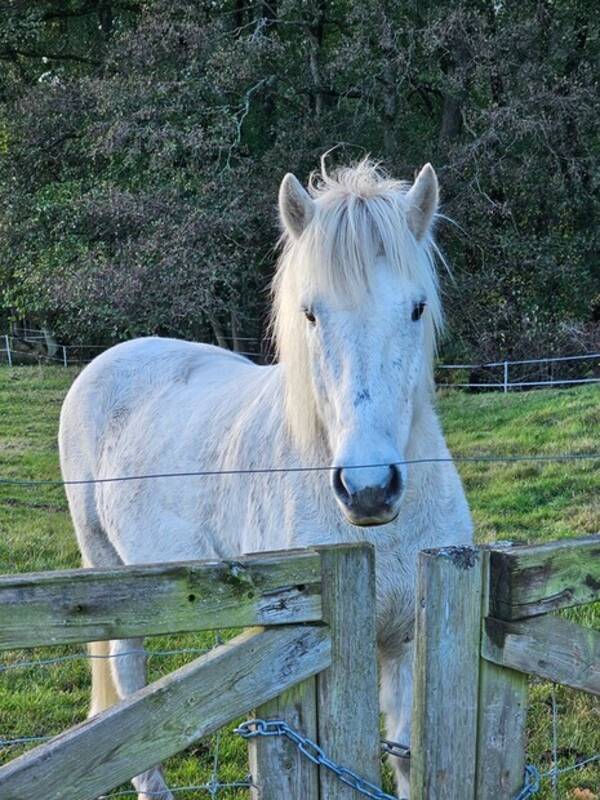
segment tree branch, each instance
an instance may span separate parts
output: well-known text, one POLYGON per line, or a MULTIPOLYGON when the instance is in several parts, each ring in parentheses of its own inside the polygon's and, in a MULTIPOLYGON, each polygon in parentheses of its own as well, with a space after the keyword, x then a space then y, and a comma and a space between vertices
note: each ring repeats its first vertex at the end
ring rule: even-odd
POLYGON ((0 59, 14 61, 16 56, 20 56, 25 58, 40 59, 46 59, 50 61, 60 61, 67 60, 99 66, 101 62, 97 60, 75 54, 55 54, 41 53, 13 48, 4 51, 0 51, 0 59))

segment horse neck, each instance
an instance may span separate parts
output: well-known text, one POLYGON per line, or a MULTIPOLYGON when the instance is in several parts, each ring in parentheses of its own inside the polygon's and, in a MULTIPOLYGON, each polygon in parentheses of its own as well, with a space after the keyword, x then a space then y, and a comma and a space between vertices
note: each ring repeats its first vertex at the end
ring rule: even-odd
POLYGON ((427 395, 420 403, 415 405, 407 450, 407 458, 436 458, 447 451, 445 441, 440 424, 432 399, 427 395))
POLYGON ((410 493, 414 503, 418 505, 424 502, 429 506, 437 505, 445 497, 458 491, 456 484, 457 478, 456 468, 452 461, 432 399, 428 399, 415 410, 405 457, 408 462, 418 462, 408 465, 409 478, 408 482, 412 489, 410 493))

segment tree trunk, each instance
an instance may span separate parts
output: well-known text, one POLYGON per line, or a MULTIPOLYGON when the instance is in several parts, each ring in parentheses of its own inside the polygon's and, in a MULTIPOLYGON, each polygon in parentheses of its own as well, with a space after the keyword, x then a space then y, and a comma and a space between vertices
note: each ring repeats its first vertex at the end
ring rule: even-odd
POLYGON ((462 92, 458 95, 444 93, 444 99, 441 126, 439 136, 439 142, 441 146, 446 145, 458 138, 462 131, 463 124, 462 115, 463 104, 466 94, 462 92))
POLYGON ((439 146, 443 151, 462 134, 464 105, 468 96, 470 80, 470 70, 469 66, 470 54, 467 42, 460 40, 458 34, 450 38, 455 40, 448 43, 452 56, 442 60, 441 67, 446 76, 451 87, 443 91, 443 106, 442 117, 439 135, 439 146))
POLYGON ((59 345, 56 340, 52 331, 46 327, 42 327, 42 331, 45 341, 48 357, 53 358, 57 354, 59 345))
POLYGON ((384 12, 382 20, 381 46, 384 62, 382 77, 384 87, 383 94, 383 128, 384 150, 388 158, 393 152, 396 139, 395 134, 395 124, 398 108, 396 54, 394 44, 394 37, 391 23, 384 12))
POLYGON ((227 340, 222 326, 218 319, 212 314, 208 312, 207 317, 218 345, 219 346, 225 349, 228 349, 227 340))
POLYGON ((321 60, 322 56, 322 44, 324 28, 325 5, 324 0, 319 0, 313 8, 313 12, 310 21, 306 27, 309 46, 309 65, 314 87, 314 110, 317 117, 321 116, 325 107, 327 96, 323 80, 321 60))
POLYGON ((231 310, 230 315, 231 330, 232 342, 232 349, 238 353, 244 351, 243 342, 239 339, 240 334, 239 327, 239 320, 237 314, 235 310, 231 310))

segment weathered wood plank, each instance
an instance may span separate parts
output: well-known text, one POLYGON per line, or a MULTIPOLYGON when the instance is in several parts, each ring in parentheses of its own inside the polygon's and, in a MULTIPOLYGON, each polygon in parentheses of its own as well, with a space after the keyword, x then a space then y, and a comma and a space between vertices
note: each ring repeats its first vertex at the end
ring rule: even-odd
POLYGON ((315 552, 305 551, 291 555, 284 553, 251 556, 229 561, 186 562, 155 565, 121 567, 107 570, 91 569, 2 576, 0 580, 0 649, 73 642, 78 642, 234 627, 315 621, 321 619, 320 574, 320 558, 315 552))
POLYGON ((42 786, 45 800, 89 800, 183 749, 193 742, 320 671, 330 664, 331 655, 329 631, 325 626, 285 626, 249 631, 141 690, 113 707, 0 768, 0 797, 12 800, 27 800, 38 795, 42 786))
MULTIPOLYGON (((380 745, 375 616, 375 587, 374 550, 369 544, 342 545, 319 548, 322 561, 324 620, 329 623, 332 640, 332 665, 317 677, 319 744, 333 761, 354 771, 370 782, 380 786, 380 745)), ((328 800, 356 800, 356 791, 340 782, 329 770, 320 769, 321 798, 328 800)))
POLYGON ((588 603, 600 599, 600 534, 577 539, 567 539, 541 545, 517 547, 491 551, 490 615, 495 618, 511 620, 522 619, 562 608, 588 603))
POLYGON ((585 628, 559 617, 549 615, 534 619, 512 622, 487 617, 484 627, 485 634, 482 643, 482 654, 484 658, 494 663, 594 694, 600 694, 600 631, 585 628))
POLYGON ((416 646, 414 676, 413 719, 411 737, 411 800, 473 800, 475 793, 475 771, 477 740, 478 687, 480 652, 481 593, 482 585, 481 553, 477 549, 466 547, 450 547, 420 552, 419 556, 416 603, 416 646))
MULTIPOLYGON (((481 659, 480 664, 476 786, 476 800, 511 800, 516 797, 523 784, 526 756, 526 733, 528 686, 528 676, 481 659)), ((488 614, 489 589, 489 551, 482 550, 483 587, 482 592, 482 618, 488 614)))
MULTIPOLYGON (((254 800, 281 800, 285 798, 303 800, 319 800, 319 768, 303 756, 292 742, 283 737, 257 737, 249 741, 249 754, 250 770, 255 786, 251 790, 251 795, 254 800)), ((282 720, 303 735, 316 742, 318 735, 317 726, 316 679, 313 677, 295 686, 255 710, 256 718, 282 720)))

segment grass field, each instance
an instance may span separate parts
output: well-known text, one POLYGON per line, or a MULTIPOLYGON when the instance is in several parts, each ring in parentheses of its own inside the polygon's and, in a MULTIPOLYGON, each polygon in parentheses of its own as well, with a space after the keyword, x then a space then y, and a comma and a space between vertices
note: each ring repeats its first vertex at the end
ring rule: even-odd
MULTIPOLYGON (((459 465, 474 515, 478 540, 517 539, 538 542, 600 531, 599 461, 526 463, 465 463, 459 465)), ((455 456, 577 453, 600 451, 600 387, 591 387, 510 394, 449 394, 440 398, 440 409, 451 450, 455 456)), ((0 477, 59 479, 56 437, 60 404, 76 371, 46 367, 0 369, 0 477)), ((0 486, 0 573, 77 567, 79 561, 62 487, 34 487, 0 486)), ((85 718, 89 688, 89 675, 86 660, 74 660, 58 665, 0 670, 0 739, 57 733, 85 718)), ((559 766, 569 766, 582 757, 600 752, 600 699, 557 687, 559 766)), ((226 733, 217 740, 204 741, 167 763, 167 776, 174 787, 204 782, 211 777, 217 743, 220 781, 227 782, 246 777, 245 743, 226 733)), ((551 686, 532 681, 529 721, 529 760, 544 770, 551 766, 552 720, 551 686)), ((556 796, 546 782, 537 798, 600 799, 600 762, 561 777, 556 796)), ((215 638, 211 635, 162 637, 151 641, 151 648, 211 647, 215 638)), ((0 668, 16 661, 79 652, 77 648, 47 648, 1 654, 0 668)), ((193 656, 181 655, 150 659, 151 679, 177 667, 193 656)), ((568 612, 571 619, 600 629, 600 604, 568 612)), ((24 748, 0 747, 0 758, 4 762, 22 752, 24 748)), ((219 791, 218 798, 246 798, 246 791, 226 789, 219 791)), ((208 795, 197 792, 181 792, 177 797, 187 800, 208 795)), ((392 789, 386 774, 386 789, 392 789)))

